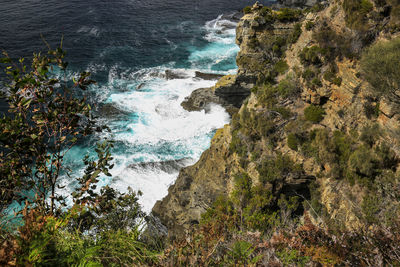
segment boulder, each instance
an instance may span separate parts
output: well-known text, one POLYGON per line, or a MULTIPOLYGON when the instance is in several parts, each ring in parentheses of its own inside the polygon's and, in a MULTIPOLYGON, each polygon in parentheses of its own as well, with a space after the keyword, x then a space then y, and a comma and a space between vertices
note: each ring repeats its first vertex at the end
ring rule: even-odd
POLYGON ((181 72, 174 70, 166 70, 165 73, 165 77, 167 80, 178 79, 184 79, 189 78, 191 77, 187 74, 183 72, 181 72))
POLYGON ((198 78, 205 80, 217 80, 223 77, 225 75, 220 74, 206 73, 201 72, 197 71, 195 73, 195 77, 198 78))

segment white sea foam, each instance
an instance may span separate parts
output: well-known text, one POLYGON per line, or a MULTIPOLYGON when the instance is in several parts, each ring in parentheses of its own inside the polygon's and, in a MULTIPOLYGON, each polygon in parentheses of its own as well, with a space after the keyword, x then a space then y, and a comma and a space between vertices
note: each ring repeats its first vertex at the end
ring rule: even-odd
MULTIPOLYGON (((227 59, 233 60, 239 48, 234 43, 234 29, 235 23, 219 17, 205 24, 204 28, 206 32, 205 39, 210 41, 205 47, 192 51, 188 59, 194 68, 188 69, 179 69, 173 68, 174 63, 135 71, 127 70, 121 74, 119 66, 115 66, 109 70, 108 84, 104 86, 95 88, 97 97, 101 102, 105 102, 128 114, 117 118, 102 118, 112 130, 112 134, 103 134, 102 137, 112 137, 116 143, 113 153, 115 167, 111 170, 112 180, 107 177, 101 177, 100 186, 110 184, 125 193, 128 187, 144 192, 140 202, 146 212, 150 211, 155 202, 165 196, 169 187, 177 178, 179 166, 185 166, 195 163, 210 144, 210 140, 214 131, 229 122, 229 116, 223 108, 217 105, 211 105, 208 111, 189 112, 183 109, 180 104, 194 89, 214 86, 215 81, 203 80, 195 77, 195 71, 220 73, 212 67, 227 59), (167 79, 166 69, 178 74, 183 77, 173 79, 167 79), (160 164, 149 164, 160 162, 168 165, 170 160, 175 167, 163 169, 160 164), (174 161, 183 159, 177 168, 174 161)), ((232 73, 236 71, 234 64, 230 69, 225 69, 223 73, 232 73)), ((83 153, 77 150, 70 155, 83 153)), ((104 66, 92 66, 92 68, 101 68, 104 66)), ((87 33, 87 28, 81 30, 87 33)), ((186 23, 179 26, 184 28, 186 23)))

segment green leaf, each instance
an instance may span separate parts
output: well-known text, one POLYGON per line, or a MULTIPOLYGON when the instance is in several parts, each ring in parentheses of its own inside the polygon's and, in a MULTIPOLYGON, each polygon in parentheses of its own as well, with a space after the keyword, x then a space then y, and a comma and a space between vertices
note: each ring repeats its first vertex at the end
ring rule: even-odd
POLYGON ((3 64, 10 63, 12 62, 10 58, 0 58, 0 63, 5 63, 3 64))
POLYGON ((101 172, 101 170, 97 170, 93 172, 95 173, 92 174, 92 178, 97 178, 98 176, 101 172))

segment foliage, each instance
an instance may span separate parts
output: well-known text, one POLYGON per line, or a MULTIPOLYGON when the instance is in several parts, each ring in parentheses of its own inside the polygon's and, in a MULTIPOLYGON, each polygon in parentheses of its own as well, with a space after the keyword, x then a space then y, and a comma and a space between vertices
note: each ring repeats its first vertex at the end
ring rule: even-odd
POLYGON ((144 217, 144 213, 136 212, 138 207, 136 194, 132 192, 125 194, 117 193, 108 187, 95 198, 93 203, 89 205, 76 205, 59 217, 49 216, 38 216, 38 211, 33 209, 24 213, 25 224, 20 230, 20 250, 17 256, 19 264, 25 265, 31 263, 43 266, 53 266, 57 265, 66 266, 72 265, 117 266, 151 262, 155 260, 154 253, 148 250, 145 244, 139 240, 141 232, 141 221, 144 217), (91 217, 90 212, 95 212, 98 217, 91 217))
POLYGON ((322 83, 320 79, 316 77, 317 78, 314 78, 311 82, 311 84, 315 87, 322 87, 322 83))
POLYGON ((316 73, 310 68, 306 68, 302 74, 302 76, 306 81, 310 81, 314 78, 316 77, 316 73))
MULTIPOLYGON (((87 104, 82 92, 95 82, 89 79, 90 74, 85 72, 72 81, 55 77, 52 71, 59 70, 65 74, 68 64, 63 61, 65 53, 62 49, 49 50, 49 55, 35 54, 30 68, 24 65, 24 59, 20 59, 18 64, 14 63, 5 52, 1 62, 6 64, 6 71, 11 81, 7 84, 5 97, 9 105, 9 115, 4 115, 0 120, 2 131, 0 135, 1 197, 1 206, 3 210, 12 201, 23 203, 24 209, 19 213, 24 223, 16 232, 6 234, 13 241, 11 249, 3 250, 10 262, 23 266, 68 266, 72 265, 113 266, 140 264, 147 262, 154 262, 154 253, 148 250, 145 244, 140 241, 142 223, 145 217, 138 202, 137 194, 130 190, 127 194, 122 194, 107 186, 96 191, 100 175, 112 176, 108 171, 113 167, 111 151, 113 144, 106 141, 98 143, 95 149, 98 158, 83 157, 85 169, 82 177, 71 177, 69 167, 63 164, 65 154, 73 147, 93 133, 107 128, 97 125, 91 113, 91 106, 87 104), (65 174, 75 181, 76 189, 72 196, 74 203, 72 207, 66 207, 65 197, 58 194, 60 176, 65 174)), ((8 243, 1 242, 2 247, 8 243)))
POLYGON ((318 46, 314 46, 310 47, 305 47, 299 54, 300 61, 305 65, 317 65, 322 63, 321 58, 322 53, 323 55, 323 50, 318 46))
POLYGON ((247 6, 243 8, 243 13, 246 14, 251 13, 252 9, 251 6, 247 6))
POLYGON ((277 13, 275 18, 281 22, 289 22, 296 21, 300 19, 302 15, 302 11, 297 9, 285 8, 281 8, 277 13))
POLYGON ((360 30, 360 31, 365 30, 366 30, 368 19, 368 15, 373 9, 373 4, 368 0, 345 0, 347 1, 343 1, 343 8, 345 12, 345 19, 347 26, 353 29, 360 30))
POLYGON ((312 105, 312 104, 305 108, 304 113, 305 119, 314 123, 319 123, 323 119, 325 114, 325 110, 322 107, 314 105, 312 105))
POLYGON ((364 110, 365 114, 365 116, 369 119, 375 118, 379 117, 380 111, 380 104, 378 103, 377 102, 374 106, 370 101, 366 101, 363 105, 364 110))
MULTIPOLYGON (((37 209, 41 210, 43 214, 56 212, 56 201, 63 205, 64 198, 56 193, 60 176, 63 172, 68 173, 69 169, 63 165, 64 156, 74 145, 97 129, 101 131, 100 127, 96 126, 91 113, 91 106, 87 104, 84 97, 78 97, 79 91, 86 90, 94 81, 90 80, 89 73, 83 72, 78 79, 72 83, 56 78, 52 78, 51 71, 58 67, 62 71, 66 71, 67 65, 63 60, 65 52, 59 47, 57 50, 50 50, 47 57, 41 54, 34 54, 31 69, 24 65, 24 59, 20 59, 18 64, 14 63, 7 54, 1 60, 6 66, 6 74, 10 77, 10 82, 7 86, 6 99, 9 105, 9 116, 3 115, 0 121, 2 131, 0 135, 0 159, 1 171, 0 176, 5 178, 1 180, 1 196, 2 206, 14 200, 21 202, 27 200, 35 203, 37 209), (35 196, 29 198, 24 192, 35 191, 35 196)), ((95 180, 101 172, 108 174, 109 162, 112 158, 109 154, 99 153, 99 163, 93 164, 86 174, 95 180)))
POLYGON ((332 71, 326 71, 323 76, 325 80, 330 82, 338 86, 340 86, 342 82, 342 78, 341 77, 337 77, 332 71))
POLYGON ((311 21, 307 21, 306 25, 305 26, 306 30, 308 31, 312 30, 315 25, 315 23, 311 21))
POLYGON ((277 252, 277 255, 280 260, 281 260, 284 266, 294 265, 297 266, 302 266, 300 267, 306 266, 306 264, 310 262, 310 257, 304 256, 298 251, 294 249, 290 250, 288 249, 284 249, 282 250, 277 252))
POLYGON ((277 93, 283 98, 289 98, 298 96, 298 95, 300 92, 296 78, 292 74, 291 76, 290 74, 286 76, 285 79, 281 80, 277 86, 276 87, 277 93))
POLYGON ((327 21, 323 21, 319 27, 313 32, 313 38, 318 44, 321 49, 323 49, 325 58, 327 62, 331 62, 335 60, 336 57, 342 58, 345 57, 352 59, 358 55, 365 44, 369 42, 368 36, 365 36, 361 34, 357 35, 353 35, 347 32, 342 33, 338 34, 327 21), (361 39, 361 43, 360 44, 359 39, 361 39))
POLYGON ((397 63, 400 59, 400 55, 399 51, 400 47, 400 38, 396 38, 389 41, 381 41, 372 46, 363 53, 360 63, 363 76, 372 86, 377 95, 381 95, 386 97, 396 103, 400 103, 400 97, 398 93, 400 86, 400 71, 397 63))
POLYGON ((294 26, 292 33, 289 36, 287 42, 288 44, 292 44, 296 43, 300 36, 302 32, 302 28, 301 30, 302 24, 300 23, 296 23, 294 26))
POLYGON ((293 150, 297 151, 298 150, 299 142, 298 138, 297 137, 294 133, 290 133, 287 138, 287 143, 288 147, 292 149, 293 150))
POLYGON ((274 70, 280 74, 284 74, 289 68, 289 67, 286 61, 285 60, 281 60, 277 62, 274 67, 274 70))

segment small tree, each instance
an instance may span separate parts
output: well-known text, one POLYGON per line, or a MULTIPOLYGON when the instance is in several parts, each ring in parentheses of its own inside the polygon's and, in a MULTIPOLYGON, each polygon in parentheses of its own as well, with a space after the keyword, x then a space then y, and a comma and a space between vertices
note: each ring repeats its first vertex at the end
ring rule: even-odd
POLYGON ((395 103, 400 104, 400 70, 399 66, 400 58, 400 37, 386 42, 378 42, 363 53, 361 61, 361 69, 365 78, 373 87, 378 95, 384 96, 395 103))
MULTIPOLYGON (((4 52, 0 62, 6 65, 5 72, 11 80, 6 86, 2 96, 9 104, 9 115, 3 115, 0 119, 0 207, 2 211, 10 202, 16 200, 21 202, 28 200, 34 204, 36 210, 43 214, 53 214, 57 211, 56 202, 63 204, 64 200, 63 196, 56 194, 60 178, 63 173, 68 174, 69 170, 63 163, 65 154, 80 140, 98 130, 105 128, 96 126, 91 112, 91 108, 79 91, 85 90, 94 82, 89 78, 90 74, 83 71, 78 78, 68 81, 64 78, 56 78, 52 71, 58 67, 64 75, 68 65, 64 61, 65 53, 61 46, 55 50, 49 49, 48 55, 34 54, 30 69, 25 65, 22 57, 17 64, 4 52)), ((97 148, 99 159, 97 163, 86 158, 85 163, 87 167, 84 177, 87 187, 85 192, 91 192, 89 186, 95 182, 100 173, 109 174, 111 156, 109 144, 105 143, 97 148)))

